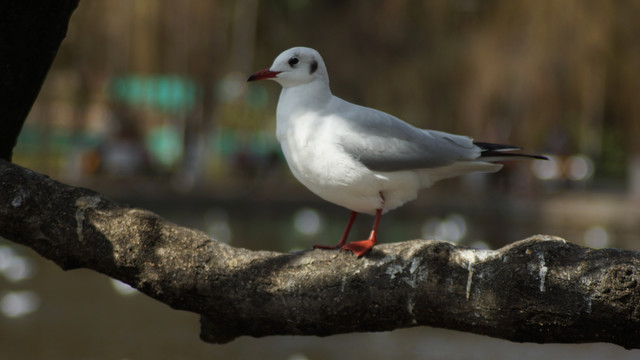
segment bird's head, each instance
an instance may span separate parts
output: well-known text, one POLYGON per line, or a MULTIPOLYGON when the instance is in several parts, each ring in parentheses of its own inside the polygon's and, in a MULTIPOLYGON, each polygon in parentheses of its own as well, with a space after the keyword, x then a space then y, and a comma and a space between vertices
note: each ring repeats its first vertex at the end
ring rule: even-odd
POLYGON ((320 80, 329 83, 328 76, 324 62, 321 56, 316 50, 305 47, 294 47, 283 52, 275 59, 271 67, 257 72, 251 75, 247 81, 254 81, 266 79, 270 79, 279 83, 286 88, 309 83, 316 80, 320 80))

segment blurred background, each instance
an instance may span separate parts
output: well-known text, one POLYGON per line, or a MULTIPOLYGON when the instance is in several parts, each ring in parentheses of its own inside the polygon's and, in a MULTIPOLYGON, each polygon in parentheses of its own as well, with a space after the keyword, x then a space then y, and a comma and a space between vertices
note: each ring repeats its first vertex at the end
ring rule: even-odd
MULTIPOLYGON (((481 248, 496 248, 538 233, 557 235, 584 246, 640 250, 640 69, 640 1, 534 1, 528 2, 461 0, 418 1, 204 0, 82 1, 71 19, 69 31, 20 136, 13 161, 66 183, 95 189, 116 200, 153 211, 181 225, 197 228, 234 246, 282 251, 306 249, 315 243, 335 244, 343 229, 350 211, 322 201, 303 187, 290 174, 275 138, 275 110, 280 87, 273 82, 245 83, 252 72, 268 67, 280 52, 292 46, 312 46, 322 54, 329 71, 333 93, 349 101, 383 110, 421 127, 469 135, 477 140, 522 145, 530 152, 546 154, 552 161, 511 162, 498 174, 474 175, 445 181, 422 193, 419 199, 383 217, 380 232, 381 243, 430 237, 481 248)), ((81 270, 65 273, 30 250, 0 239, 0 356, 18 359, 186 359, 203 357, 272 359, 397 358, 470 359, 555 356, 566 358, 636 358, 640 353, 609 345, 548 345, 520 344, 451 331, 422 328, 375 334, 351 334, 326 338, 298 337, 243 338, 226 345, 209 345, 198 340, 198 316, 173 310, 97 273, 81 270)), ((362 216, 353 228, 351 241, 368 234, 372 219, 362 216)))

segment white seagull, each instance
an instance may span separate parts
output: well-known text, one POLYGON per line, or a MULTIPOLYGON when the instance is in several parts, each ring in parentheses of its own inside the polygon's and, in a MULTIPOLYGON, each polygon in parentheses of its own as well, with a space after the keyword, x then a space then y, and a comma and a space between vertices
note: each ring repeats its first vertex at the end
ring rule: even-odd
POLYGON ((353 104, 333 95, 330 90, 328 73, 323 59, 316 50, 305 47, 295 47, 280 53, 270 68, 254 73, 247 81, 270 79, 279 83, 282 87, 277 107, 276 135, 288 164, 294 176, 311 191, 322 198, 351 210, 350 218, 340 241, 336 246, 315 245, 314 248, 350 250, 360 258, 377 243, 377 231, 381 215, 416 198, 419 190, 430 186, 440 180, 474 172, 496 172, 503 166, 492 162, 518 157, 546 159, 542 156, 503 152, 521 149, 513 146, 476 142, 471 138, 439 131, 419 129, 389 114, 373 109, 353 104), (375 215, 373 229, 368 239, 346 243, 350 229, 358 213, 375 215))

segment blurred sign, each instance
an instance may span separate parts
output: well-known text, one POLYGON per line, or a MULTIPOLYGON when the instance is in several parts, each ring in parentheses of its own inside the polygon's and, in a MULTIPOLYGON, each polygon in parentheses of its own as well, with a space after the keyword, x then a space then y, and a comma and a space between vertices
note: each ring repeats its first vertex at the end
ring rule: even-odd
POLYGON ((128 76, 116 77, 111 80, 109 88, 109 94, 111 98, 125 103, 132 106, 151 108, 158 111, 165 112, 176 112, 189 111, 195 106, 197 97, 199 93, 195 82, 188 78, 177 76, 148 76, 130 75, 128 76))

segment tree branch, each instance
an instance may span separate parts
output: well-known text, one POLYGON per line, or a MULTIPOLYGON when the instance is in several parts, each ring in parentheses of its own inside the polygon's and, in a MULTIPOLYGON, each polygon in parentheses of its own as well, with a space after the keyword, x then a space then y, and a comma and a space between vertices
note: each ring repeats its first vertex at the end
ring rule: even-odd
POLYGON ((610 342, 629 348, 640 348, 640 253, 611 249, 595 250, 574 245, 556 237, 536 236, 494 251, 469 249, 444 242, 420 240, 376 246, 368 255, 359 259, 348 253, 320 250, 286 254, 235 248, 209 238, 203 233, 175 225, 150 212, 121 205, 95 192, 58 183, 45 176, 0 160, 0 235, 32 248, 64 269, 89 268, 130 284, 146 294, 175 308, 201 314, 202 340, 221 344, 242 335, 263 336, 280 334, 325 335, 361 331, 381 331, 424 325, 460 330, 523 342, 610 342))

